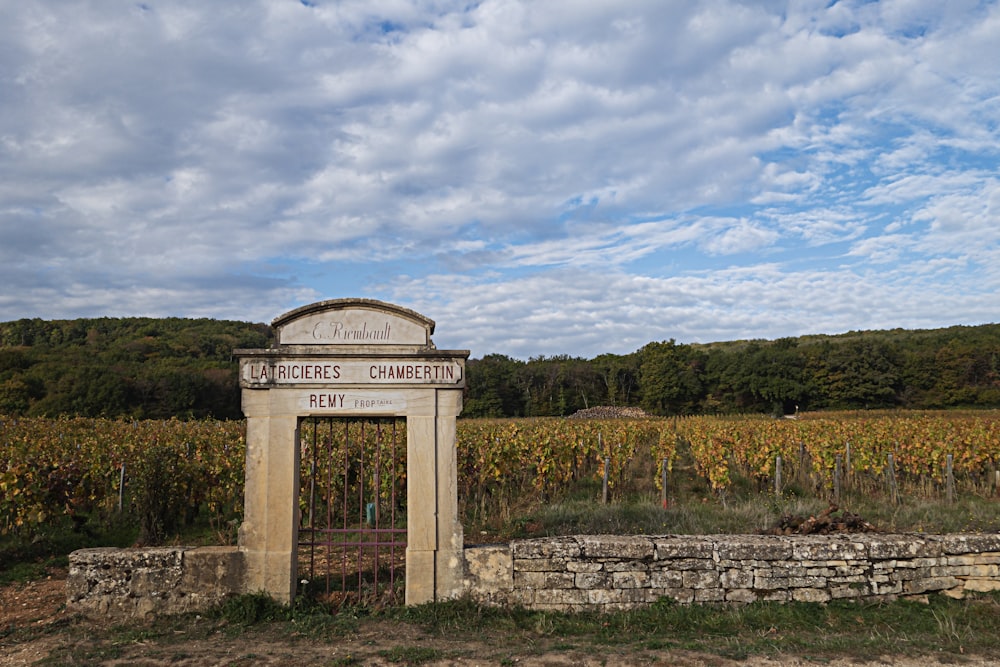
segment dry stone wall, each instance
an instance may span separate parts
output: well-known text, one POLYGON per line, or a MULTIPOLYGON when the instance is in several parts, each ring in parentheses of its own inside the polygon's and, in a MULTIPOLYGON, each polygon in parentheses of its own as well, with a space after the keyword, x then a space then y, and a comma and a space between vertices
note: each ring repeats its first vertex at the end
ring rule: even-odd
POLYGON ((970 591, 1000 590, 1000 534, 912 535, 854 534, 825 536, 578 536, 515 541, 508 545, 466 548, 465 593, 486 604, 519 605, 534 609, 563 610, 617 610, 650 604, 664 597, 682 603, 748 603, 756 601, 791 601, 824 602, 836 599, 885 599, 936 592, 959 597, 970 591))
POLYGON ((71 554, 67 582, 67 608, 85 615, 124 620, 205 610, 231 596, 241 594, 244 586, 244 556, 236 547, 158 547, 137 549, 98 548, 78 550, 71 554))
MULTIPOLYGON (((514 541, 510 544, 465 548, 462 591, 482 603, 561 611, 627 609, 669 598, 681 603, 748 603, 756 601, 791 601, 824 602, 839 599, 887 599, 938 592, 958 598, 971 591, 1000 591, 1000 534, 890 535, 869 533, 822 536, 576 536, 514 541)), ((71 553, 66 606, 86 615, 125 619, 204 610, 246 589, 244 554, 235 547, 166 547, 142 549, 86 549, 71 553)))

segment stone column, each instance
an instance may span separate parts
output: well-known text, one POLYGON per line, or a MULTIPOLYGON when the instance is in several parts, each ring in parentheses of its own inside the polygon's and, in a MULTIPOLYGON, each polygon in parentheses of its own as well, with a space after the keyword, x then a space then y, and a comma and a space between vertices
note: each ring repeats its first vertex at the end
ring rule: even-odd
POLYGON ((246 592, 266 592, 277 601, 288 604, 294 597, 297 565, 296 550, 298 515, 299 464, 297 415, 269 415, 274 391, 243 391, 243 407, 247 420, 244 519, 239 530, 239 546, 245 557, 246 573, 244 588, 246 592))
POLYGON ((405 592, 405 604, 419 604, 435 600, 436 563, 435 559, 438 541, 437 528, 437 494, 436 417, 432 415, 407 415, 407 534, 405 592))
POLYGON ((436 428, 437 462, 437 533, 439 538, 436 563, 435 600, 455 598, 461 594, 463 585, 464 539, 463 529, 458 514, 457 463, 457 434, 456 419, 462 408, 462 391, 438 389, 437 394, 437 424, 436 428))
POLYGON ((461 593, 463 573, 463 532, 458 515, 457 489, 456 418, 462 407, 462 392, 458 390, 434 390, 434 397, 425 411, 429 414, 407 415, 407 519, 408 525, 406 581, 406 604, 418 604, 457 597, 461 593))

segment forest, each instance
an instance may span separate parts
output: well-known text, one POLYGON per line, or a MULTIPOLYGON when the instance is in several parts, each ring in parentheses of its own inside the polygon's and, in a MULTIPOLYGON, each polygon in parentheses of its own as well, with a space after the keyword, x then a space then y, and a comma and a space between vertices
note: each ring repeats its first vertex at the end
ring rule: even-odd
MULTIPOLYGON (((702 344, 683 344, 670 340, 649 343, 629 355, 603 354, 591 359, 563 355, 520 360, 496 353, 468 360, 464 417, 565 416, 595 406, 638 407, 653 415, 764 413, 778 415, 810 410, 1000 408, 1000 324, 924 330, 863 331, 772 340, 747 340, 702 344)), ((0 323, 0 415, 51 417, 66 415, 144 419, 242 419, 234 348, 268 348, 273 333, 267 324, 182 318, 95 318, 68 320, 25 319, 0 323)))

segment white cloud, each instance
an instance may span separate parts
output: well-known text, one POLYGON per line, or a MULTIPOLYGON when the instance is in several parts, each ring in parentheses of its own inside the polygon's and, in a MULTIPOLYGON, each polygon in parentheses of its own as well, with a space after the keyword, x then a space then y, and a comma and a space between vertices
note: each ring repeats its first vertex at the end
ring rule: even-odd
POLYGON ((485 350, 516 349, 519 354, 628 351, 658 336, 695 340, 981 321, 1000 304, 985 288, 996 286, 1000 69, 1000 4, 993 2, 744 2, 720 0, 698 3, 483 0, 263 2, 173 0, 125 6, 70 0, 57 4, 9 3, 0 7, 0 276, 6 287, 0 318, 161 313, 268 319, 312 299, 355 295, 415 302, 485 350), (933 289, 951 295, 946 308, 917 297, 933 289), (495 322, 521 323, 504 334, 495 322))

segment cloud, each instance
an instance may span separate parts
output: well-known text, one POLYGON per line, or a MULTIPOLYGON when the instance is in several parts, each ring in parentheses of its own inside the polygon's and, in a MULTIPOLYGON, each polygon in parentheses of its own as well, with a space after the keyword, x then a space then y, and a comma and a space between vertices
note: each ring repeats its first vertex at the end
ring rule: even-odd
POLYGON ((456 328, 475 348, 530 354, 629 351, 658 336, 695 340, 986 321, 996 313, 997 189, 1000 4, 993 2, 807 2, 714 0, 698 3, 483 0, 254 2, 173 0, 122 6, 71 0, 57 4, 9 3, 0 9, 0 241, 0 318, 167 314, 267 319, 311 300, 344 296, 396 299, 456 328), (924 294, 949 294, 948 303, 929 306, 924 294))
MULTIPOLYGON (((903 274, 890 269, 859 272, 850 269, 786 271, 772 263, 682 276, 650 277, 613 269, 605 272, 564 269, 499 280, 496 275, 477 278, 437 275, 399 282, 390 293, 391 298, 421 312, 436 312, 438 348, 471 349, 474 356, 497 352, 521 358, 572 352, 590 357, 607 352, 622 354, 635 351, 648 342, 672 339, 688 343, 804 335, 817 332, 836 333, 857 329, 942 327, 954 312, 968 313, 977 322, 990 321, 998 275, 994 273, 983 286, 970 277, 945 293, 930 291, 940 276, 903 274)), ((951 274, 955 267, 942 267, 951 274)))

